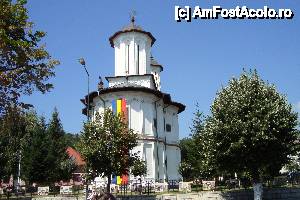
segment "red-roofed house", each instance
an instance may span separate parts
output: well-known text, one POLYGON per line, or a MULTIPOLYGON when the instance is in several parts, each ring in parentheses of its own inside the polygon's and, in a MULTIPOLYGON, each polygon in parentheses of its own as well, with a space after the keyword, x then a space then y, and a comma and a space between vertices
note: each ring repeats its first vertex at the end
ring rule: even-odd
POLYGON ((85 162, 78 151, 77 151, 73 148, 72 147, 68 147, 66 151, 71 159, 74 159, 75 163, 77 167, 74 173, 73 174, 72 179, 74 183, 74 185, 83 185, 84 180, 82 178, 85 172, 84 171, 84 167, 86 163, 85 162))

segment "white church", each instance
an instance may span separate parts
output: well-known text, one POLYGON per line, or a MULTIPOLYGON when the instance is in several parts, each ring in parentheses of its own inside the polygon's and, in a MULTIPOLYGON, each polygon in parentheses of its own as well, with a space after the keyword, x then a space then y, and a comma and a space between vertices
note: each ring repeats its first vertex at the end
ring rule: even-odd
MULTIPOLYGON (((90 104, 90 111, 87 113, 87 107, 83 109, 83 114, 90 113, 91 120, 93 120, 96 112, 103 112, 105 107, 115 109, 114 106, 121 107, 116 109, 126 109, 129 127, 139 134, 138 146, 133 151, 138 152, 142 160, 146 161, 147 170, 147 174, 144 179, 157 181, 176 180, 182 179, 178 171, 179 166, 181 159, 179 144, 179 133, 178 114, 185 110, 185 106, 172 100, 170 94, 161 92, 161 84, 160 75, 164 68, 151 56, 151 48, 154 44, 156 40, 153 35, 135 24, 135 20, 133 16, 130 25, 113 34, 109 39, 111 47, 115 49, 115 76, 105 77, 108 82, 108 87, 103 88, 101 84, 98 90, 89 94, 90 104), (122 104, 113 105, 118 101, 122 100, 122 104)), ((135 177, 128 177, 132 180, 135 177)))

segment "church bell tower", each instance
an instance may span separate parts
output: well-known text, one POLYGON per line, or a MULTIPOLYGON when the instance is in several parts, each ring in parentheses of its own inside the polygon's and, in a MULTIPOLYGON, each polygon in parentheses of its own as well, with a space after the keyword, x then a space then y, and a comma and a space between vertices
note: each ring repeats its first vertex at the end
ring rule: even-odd
MULTIPOLYGON (((83 110, 83 114, 89 114, 92 121, 96 119, 96 113, 102 113, 108 108, 117 113, 124 113, 128 127, 138 134, 138 143, 131 153, 136 153, 140 158, 146 162, 147 174, 141 178, 144 180, 153 180, 153 182, 161 182, 169 180, 179 180, 181 177, 178 171, 181 158, 179 143, 179 130, 178 115, 185 110, 185 106, 178 102, 173 101, 170 94, 161 91, 160 73, 163 71, 163 67, 154 59, 151 53, 151 49, 156 40, 153 35, 135 24, 135 16, 132 16, 129 25, 114 33, 109 39, 110 45, 115 49, 115 70, 114 75, 105 77, 108 82, 108 87, 105 88, 101 79, 97 91, 92 92, 81 101, 86 105, 83 110), (87 104, 88 100, 91 104, 87 104), (90 109, 88 113, 86 109, 90 109)), ((129 175, 126 180, 131 181, 138 180, 133 175, 129 175)), ((114 184, 119 184, 118 181, 114 184)))
POLYGON ((156 40, 153 35, 149 32, 145 31, 139 26, 135 25, 135 17, 132 15, 130 24, 119 31, 109 38, 110 44, 115 50, 115 77, 121 76, 144 75, 153 75, 156 86, 156 89, 160 90, 160 77, 159 75, 162 70, 162 66, 155 61, 151 55, 151 48, 155 41, 156 40))

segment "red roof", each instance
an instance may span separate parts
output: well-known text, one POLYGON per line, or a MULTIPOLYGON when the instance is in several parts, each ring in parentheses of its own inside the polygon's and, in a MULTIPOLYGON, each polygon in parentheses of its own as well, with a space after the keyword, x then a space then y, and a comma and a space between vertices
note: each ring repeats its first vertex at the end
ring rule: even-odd
POLYGON ((86 164, 82 157, 81 157, 80 153, 71 147, 68 147, 66 151, 68 153, 69 157, 71 157, 75 159, 75 162, 77 166, 81 166, 86 164))

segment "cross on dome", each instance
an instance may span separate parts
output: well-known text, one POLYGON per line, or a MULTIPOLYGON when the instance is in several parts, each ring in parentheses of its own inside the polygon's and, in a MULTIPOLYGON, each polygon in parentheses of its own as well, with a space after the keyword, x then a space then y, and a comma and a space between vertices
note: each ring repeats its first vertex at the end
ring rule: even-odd
POLYGON ((136 13, 135 9, 134 11, 133 9, 130 13, 131 23, 134 25, 136 13))

